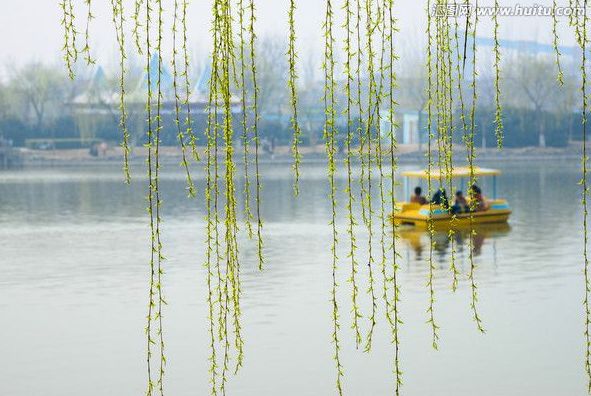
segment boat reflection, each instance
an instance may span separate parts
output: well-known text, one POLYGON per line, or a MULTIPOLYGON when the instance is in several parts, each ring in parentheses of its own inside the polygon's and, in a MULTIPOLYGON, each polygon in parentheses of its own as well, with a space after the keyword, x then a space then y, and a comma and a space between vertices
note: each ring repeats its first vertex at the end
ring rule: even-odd
MULTIPOLYGON (((472 247, 474 256, 480 255, 483 247, 487 241, 492 242, 494 248, 496 248, 496 239, 503 237, 509 234, 511 230, 511 226, 507 223, 495 223, 491 224, 485 224, 475 225, 471 228, 465 227, 454 229, 450 239, 450 230, 434 230, 432 238, 434 252, 441 257, 445 255, 450 251, 452 240, 455 245, 456 250, 461 251, 469 248, 469 241, 471 229, 474 233, 473 236, 472 247)), ((421 259, 428 253, 430 240, 429 231, 412 226, 399 226, 396 230, 398 237, 415 252, 417 261, 421 259)))

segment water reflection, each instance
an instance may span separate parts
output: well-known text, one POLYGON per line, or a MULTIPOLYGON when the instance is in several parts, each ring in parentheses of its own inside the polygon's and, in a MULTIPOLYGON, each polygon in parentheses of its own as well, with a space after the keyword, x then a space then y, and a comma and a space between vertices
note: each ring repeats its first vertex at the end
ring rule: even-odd
MULTIPOLYGON (((453 243, 457 251, 461 253, 470 248, 470 242, 469 240, 471 231, 470 227, 462 227, 464 228, 454 229, 451 233, 447 230, 434 230, 432 237, 434 251, 442 258, 449 254, 453 243)), ((507 223, 499 223, 497 224, 484 224, 474 225, 472 245, 473 253, 475 257, 480 256, 485 244, 492 246, 495 258, 496 256, 496 241, 501 238, 508 236, 511 231, 511 226, 507 223)), ((410 226, 401 226, 397 228, 397 235, 409 248, 414 254, 414 260, 423 260, 428 252, 430 241, 430 234, 428 230, 418 228, 410 226)))
MULTIPOLYGON (((403 395, 579 395, 585 392, 581 303, 583 295, 580 252, 579 164, 575 161, 564 163, 498 163, 504 173, 499 194, 507 198, 514 210, 509 225, 478 227, 473 250, 482 315, 488 328, 485 337, 477 332, 471 315, 467 231, 459 229, 454 237, 460 280, 456 294, 451 291, 452 277, 449 269, 451 245, 445 231, 435 233, 435 281, 437 319, 441 327, 440 351, 434 353, 426 320, 429 236, 423 231, 399 227, 401 307, 401 360, 404 377, 403 395)), ((147 224, 143 170, 136 169, 131 187, 123 184, 119 165, 100 169, 37 169, 0 173, 0 303, 2 351, 6 357, 0 364, 0 394, 19 396, 38 394, 80 395, 139 394, 144 390, 144 334, 149 232, 147 224)), ((302 170, 299 198, 293 198, 291 165, 262 166, 265 251, 268 263, 262 273, 257 270, 256 246, 246 239, 241 247, 246 358, 244 370, 230 382, 229 395, 326 395, 334 393, 329 294, 330 288, 330 207, 325 166, 307 164, 302 170)), ((204 259, 204 200, 187 198, 182 170, 162 171, 164 249, 167 257, 165 285, 168 301, 166 327, 170 366, 168 373, 169 394, 207 394, 207 316, 204 259)), ((350 320, 346 219, 346 173, 337 174, 339 213, 339 286, 346 393, 352 395, 387 395, 392 391, 392 348, 385 320, 378 322, 372 354, 361 354, 355 348, 350 320)), ((367 233, 359 225, 360 284, 366 285, 367 233)), ((203 173, 193 173, 200 198, 203 191, 203 173)), ((360 209, 355 209, 356 220, 361 221, 360 209)))

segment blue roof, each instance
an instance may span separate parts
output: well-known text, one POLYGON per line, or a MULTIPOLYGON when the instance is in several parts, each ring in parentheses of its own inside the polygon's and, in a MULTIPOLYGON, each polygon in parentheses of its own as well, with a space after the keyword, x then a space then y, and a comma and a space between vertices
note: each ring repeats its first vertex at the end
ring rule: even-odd
MULTIPOLYGON (((152 57, 150 61, 150 81, 152 90, 157 90, 158 72, 158 63, 159 61, 157 52, 152 57)), ((160 80, 162 89, 165 89, 169 87, 172 87, 173 83, 172 77, 166 66, 162 61, 161 66, 160 80)), ((145 87, 147 86, 147 69, 140 83, 140 86, 145 87)))

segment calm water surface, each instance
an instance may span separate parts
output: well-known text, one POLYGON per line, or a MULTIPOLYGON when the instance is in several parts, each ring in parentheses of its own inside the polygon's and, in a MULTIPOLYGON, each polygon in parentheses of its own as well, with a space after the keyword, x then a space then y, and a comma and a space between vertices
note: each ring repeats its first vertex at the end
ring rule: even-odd
MULTIPOLYGON (((145 355, 144 326, 147 302, 149 241, 145 205, 145 183, 139 170, 131 187, 123 184, 119 167, 90 169, 35 169, 0 173, 0 351, 0 394, 10 396, 49 395, 142 395, 145 388, 145 355)), ((405 395, 585 395, 583 305, 578 162, 565 162, 503 162, 499 192, 514 208, 509 227, 483 231, 476 240, 475 255, 480 314, 487 332, 480 335, 471 316, 466 243, 460 240, 456 259, 462 272, 458 290, 452 293, 448 246, 440 236, 436 254, 435 291, 435 317, 441 328, 439 352, 432 349, 426 310, 429 302, 426 259, 428 244, 426 234, 404 229, 399 238, 402 330, 400 336, 405 395)), ((229 382, 229 395, 334 395, 334 374, 332 357, 330 289, 331 285, 329 207, 324 166, 307 165, 303 172, 300 198, 292 197, 290 165, 263 166, 266 270, 258 272, 255 244, 245 239, 241 248, 246 366, 229 382)), ((168 395, 208 395, 208 328, 204 263, 204 201, 185 198, 183 173, 172 168, 163 174, 164 250, 167 257, 165 331, 168 358, 167 381, 168 395)), ((371 354, 355 350, 350 315, 345 211, 338 212, 341 240, 339 273, 345 390, 348 395, 392 395, 392 348, 387 325, 380 313, 371 354)), ((366 232, 359 230, 359 247, 366 246, 366 232)), ((343 190, 347 175, 339 175, 339 188, 343 190)), ((360 281, 365 283, 366 267, 360 266, 360 281)), ((360 247, 360 263, 366 261, 366 249, 360 247)), ((362 310, 367 313, 367 296, 363 293, 362 310)), ((197 185, 202 192, 204 176, 200 174, 197 185)))

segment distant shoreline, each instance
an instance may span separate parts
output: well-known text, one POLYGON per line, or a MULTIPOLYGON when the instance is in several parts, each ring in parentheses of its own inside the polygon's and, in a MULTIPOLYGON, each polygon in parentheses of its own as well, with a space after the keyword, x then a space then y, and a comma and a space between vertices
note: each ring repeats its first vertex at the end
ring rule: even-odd
MULTIPOLYGON (((22 166, 28 168, 41 167, 96 166, 120 164, 123 160, 122 150, 118 147, 108 149, 104 156, 91 156, 87 149, 54 150, 18 150, 22 166)), ((550 147, 544 148, 534 147, 512 148, 505 148, 499 151, 495 148, 481 149, 476 149, 476 161, 482 161, 486 162, 498 160, 523 161, 536 160, 581 160, 581 145, 574 144, 567 147, 559 148, 550 147)), ((273 163, 280 164, 293 162, 290 147, 286 146, 277 147, 274 154, 266 153, 259 154, 259 162, 263 164, 273 163)), ((418 151, 416 146, 412 147, 400 147, 397 153, 397 159, 399 164, 421 163, 426 161, 426 151, 418 151)), ((324 145, 318 145, 314 147, 301 147, 302 163, 325 163, 324 145)), ((182 153, 179 147, 161 147, 160 156, 162 163, 166 165, 182 162, 182 153)), ((144 147, 136 147, 130 158, 130 163, 136 165, 145 163, 147 151, 144 147)), ((454 157, 460 163, 466 162, 466 152, 462 146, 457 146, 454 150, 454 157)), ((242 163, 242 147, 235 147, 235 159, 237 163, 242 163)), ((199 147, 199 153, 202 164, 205 157, 204 147, 199 147)), ((336 157, 340 161, 345 159, 345 155, 341 153, 336 157)), ((389 153, 385 153, 384 158, 385 163, 389 161, 389 153)), ((250 156, 254 160, 254 151, 251 147, 250 156)), ((223 154, 223 150, 220 150, 220 158, 223 154)), ((192 153, 188 152, 186 156, 190 157, 192 153)), ((432 154, 437 158, 437 151, 432 154)))

